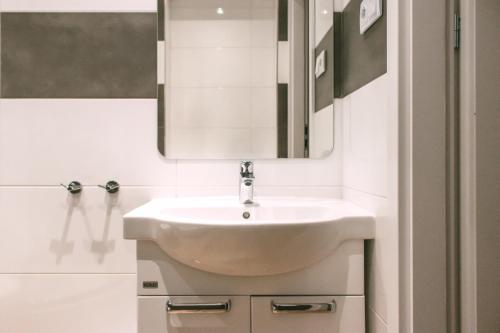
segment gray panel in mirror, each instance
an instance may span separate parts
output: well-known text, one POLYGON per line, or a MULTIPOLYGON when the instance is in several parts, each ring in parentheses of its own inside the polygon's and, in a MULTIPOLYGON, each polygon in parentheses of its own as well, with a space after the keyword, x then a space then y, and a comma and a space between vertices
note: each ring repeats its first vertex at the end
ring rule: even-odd
POLYGON ((158 143, 167 158, 178 159, 232 159, 319 158, 327 156, 333 150, 333 42, 326 39, 333 39, 333 0, 220 0, 216 1, 198 0, 167 0, 164 16, 162 12, 158 17, 165 17, 165 95, 164 123, 158 125, 164 135, 164 142, 158 143), (317 64, 316 56, 324 50, 324 67, 317 64))

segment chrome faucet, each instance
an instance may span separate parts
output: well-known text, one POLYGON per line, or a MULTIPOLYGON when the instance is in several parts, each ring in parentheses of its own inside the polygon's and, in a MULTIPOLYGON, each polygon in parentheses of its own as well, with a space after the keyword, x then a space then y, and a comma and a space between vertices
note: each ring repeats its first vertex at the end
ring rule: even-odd
POLYGON ((250 204, 254 203, 253 199, 253 195, 254 179, 255 179, 253 171, 253 161, 242 161, 240 164, 240 171, 239 194, 239 200, 241 204, 250 204))

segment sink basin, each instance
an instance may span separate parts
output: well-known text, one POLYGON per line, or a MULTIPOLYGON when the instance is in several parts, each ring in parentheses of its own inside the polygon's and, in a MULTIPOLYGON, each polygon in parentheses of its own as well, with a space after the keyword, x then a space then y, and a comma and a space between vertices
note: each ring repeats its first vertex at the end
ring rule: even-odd
POLYGON ((217 197, 213 198, 192 198, 156 199, 124 215, 124 238, 129 239, 154 241, 170 257, 188 266, 213 273, 236 276, 261 276, 279 274, 299 270, 316 263, 330 255, 346 240, 374 238, 374 219, 372 215, 350 203, 339 200, 292 198, 256 198, 257 204, 247 205, 239 204, 237 197, 217 197))

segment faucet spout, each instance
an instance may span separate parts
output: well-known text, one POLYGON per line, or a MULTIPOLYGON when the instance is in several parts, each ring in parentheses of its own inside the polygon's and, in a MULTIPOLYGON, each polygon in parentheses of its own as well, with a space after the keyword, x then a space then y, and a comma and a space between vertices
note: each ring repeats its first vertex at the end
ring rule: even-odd
POLYGON ((255 177, 253 171, 253 161, 242 161, 240 164, 240 170, 239 193, 239 200, 241 204, 250 204, 254 203, 253 198, 253 193, 254 181, 255 177))

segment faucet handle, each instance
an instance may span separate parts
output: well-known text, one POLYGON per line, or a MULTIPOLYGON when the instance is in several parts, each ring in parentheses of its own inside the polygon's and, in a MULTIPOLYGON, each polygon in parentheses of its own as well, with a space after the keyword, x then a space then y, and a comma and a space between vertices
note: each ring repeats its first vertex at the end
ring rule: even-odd
POLYGON ((82 185, 80 182, 76 181, 73 181, 67 185, 61 183, 60 185, 65 188, 72 194, 77 194, 81 192, 82 190, 82 185))
POLYGON ((118 192, 120 188, 120 186, 118 182, 111 180, 106 183, 106 185, 98 185, 98 187, 105 189, 108 193, 113 194, 118 192))
POLYGON ((246 160, 240 162, 240 175, 243 177, 253 177, 253 162, 251 161, 246 160))

